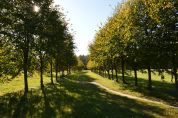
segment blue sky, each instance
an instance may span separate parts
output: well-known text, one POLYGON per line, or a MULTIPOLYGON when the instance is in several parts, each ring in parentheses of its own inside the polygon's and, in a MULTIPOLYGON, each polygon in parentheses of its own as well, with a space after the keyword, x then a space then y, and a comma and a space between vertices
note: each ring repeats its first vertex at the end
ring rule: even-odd
POLYGON ((92 41, 94 38, 96 31, 102 22, 102 24, 104 24, 109 16, 111 16, 113 12, 115 7, 121 1, 119 0, 54 0, 55 2, 55 4, 57 4, 63 7, 64 11, 65 16, 66 14, 66 19, 67 19, 71 20, 69 22, 71 25, 71 29, 73 29, 75 33, 74 36, 76 48, 76 51, 75 51, 77 55, 84 55, 88 54, 88 46, 92 41))

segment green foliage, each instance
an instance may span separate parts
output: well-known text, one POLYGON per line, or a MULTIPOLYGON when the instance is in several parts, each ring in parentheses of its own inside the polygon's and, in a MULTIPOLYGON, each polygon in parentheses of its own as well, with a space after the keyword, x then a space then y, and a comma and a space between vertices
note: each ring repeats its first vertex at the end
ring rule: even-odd
POLYGON ((77 69, 78 70, 83 70, 85 66, 81 59, 78 57, 77 58, 77 67, 76 65, 77 69))
MULTIPOLYGON (((150 1, 152 0, 127 0, 117 7, 115 11, 111 17, 109 17, 105 25, 100 28, 96 34, 95 39, 92 44, 90 44, 89 48, 91 60, 94 61, 98 69, 101 70, 115 70, 119 69, 117 65, 121 64, 123 83, 124 81, 124 68, 134 69, 136 73, 137 69, 146 69, 150 70, 150 68, 163 69, 169 69, 173 68, 173 73, 175 77, 175 82, 177 90, 178 90, 177 68, 178 52, 177 44, 178 40, 177 35, 177 13, 178 9, 176 1, 168 0, 162 0, 160 1, 156 0, 150 1)), ((151 75, 149 72, 149 85, 151 88, 151 75)))
POLYGON ((87 64, 87 69, 91 70, 96 68, 95 65, 95 63, 91 60, 89 60, 87 64))
POLYGON ((80 60, 82 61, 85 67, 85 70, 87 68, 88 58, 88 56, 84 55, 79 55, 80 60))
MULTIPOLYGON (((17 50, 13 50, 12 45, 6 43, 6 44, 0 42, 0 78, 6 77, 10 76, 11 79, 18 75, 20 72, 22 68, 21 62, 22 64, 22 58, 19 57, 21 56, 21 52, 17 50), (18 57, 20 58, 16 58, 17 57, 18 57)), ((8 80, 4 80, 2 81, 6 81, 8 80)))

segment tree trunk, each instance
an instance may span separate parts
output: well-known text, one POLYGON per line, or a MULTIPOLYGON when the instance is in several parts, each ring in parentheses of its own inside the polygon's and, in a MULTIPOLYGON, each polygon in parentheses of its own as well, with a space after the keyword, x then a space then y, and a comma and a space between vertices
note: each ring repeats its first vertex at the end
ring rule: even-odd
POLYGON ((101 69, 99 67, 99 75, 101 75, 101 69))
POLYGON ((56 83, 58 80, 58 70, 56 68, 56 83))
POLYGON ((118 81, 118 74, 117 67, 115 67, 116 80, 117 83, 118 81))
POLYGON ((178 91, 178 86, 177 73, 177 69, 175 69, 174 72, 175 82, 176 88, 178 91))
POLYGON ((103 67, 104 77, 108 76, 107 75, 106 72, 106 68, 105 63, 103 67))
POLYGON ((104 73, 103 75, 104 72, 102 68, 101 71, 101 76, 104 77, 104 73))
POLYGON ((64 77, 64 70, 62 68, 62 77, 64 77))
POLYGON ((134 69, 135 81, 135 86, 139 85, 138 84, 138 82, 137 79, 138 81, 137 74, 137 68, 135 64, 134 69))
POLYGON ((175 83, 176 89, 178 92, 178 86, 177 73, 177 68, 175 68, 174 73, 175 79, 175 83))
POLYGON ((122 56, 121 60, 121 64, 122 72, 122 80, 125 85, 126 83, 125 78, 125 74, 124 76, 125 73, 124 70, 125 72, 124 67, 124 62, 125 64, 124 59, 122 56))
POLYGON ((43 80, 43 57, 41 51, 40 53, 40 79, 41 89, 45 88, 44 87, 43 80))
POLYGON ((24 90, 25 88, 24 92, 24 96, 26 97, 28 92, 28 63, 29 49, 29 45, 30 39, 29 41, 28 33, 27 36, 25 40, 25 46, 23 50, 23 54, 24 58, 23 60, 24 64, 23 62, 24 77, 24 90))
POLYGON ((152 85, 151 74, 151 68, 152 67, 148 66, 148 78, 149 82, 148 85, 148 89, 151 90, 152 89, 152 85))
POLYGON ((175 59, 175 54, 173 57, 173 72, 175 80, 175 85, 177 92, 178 90, 178 86, 177 73, 177 67, 175 59))
POLYGON ((107 70, 108 76, 109 80, 110 78, 110 74, 109 70, 107 70))
POLYGON ((51 80, 51 84, 54 84, 53 79, 53 62, 51 57, 50 68, 51 80))
POLYGON ((58 80, 58 58, 56 56, 56 65, 55 69, 56 73, 56 83, 58 80))
POLYGON ((105 72, 104 67, 102 73, 103 73, 103 77, 105 77, 105 72))
POLYGON ((104 72, 104 77, 107 77, 107 74, 105 69, 104 72))
POLYGON ((114 67, 116 78, 116 82, 118 82, 118 76, 117 63, 118 63, 117 59, 114 59, 114 67))
POLYGON ((66 74, 68 75, 69 74, 68 65, 66 69, 66 74))
POLYGON ((110 78, 114 79, 114 75, 113 68, 113 64, 112 62, 111 69, 112 77, 110 78))
POLYGON ((28 74, 27 76, 28 68, 28 50, 24 50, 24 62, 23 66, 24 74, 24 88, 25 92, 24 90, 24 95, 26 96, 28 92, 28 74))
POLYGON ((69 74, 71 74, 71 67, 69 65, 69 74))
POLYGON ((112 73, 111 78, 113 81, 114 77, 114 73, 112 68, 111 70, 111 74, 112 73))
POLYGON ((174 77, 174 73, 172 68, 171 70, 171 82, 173 82, 174 77))

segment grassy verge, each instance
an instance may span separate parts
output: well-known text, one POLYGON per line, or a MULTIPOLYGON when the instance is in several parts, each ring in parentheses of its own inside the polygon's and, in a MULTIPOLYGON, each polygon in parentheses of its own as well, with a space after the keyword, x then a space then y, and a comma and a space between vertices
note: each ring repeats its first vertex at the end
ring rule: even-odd
POLYGON ((170 81, 170 76, 168 75, 165 76, 165 80, 163 81, 159 78, 161 77, 157 75, 159 74, 153 74, 152 78, 153 78, 152 82, 153 86, 153 90, 151 90, 151 91, 147 89, 148 80, 147 79, 147 74, 145 73, 138 73, 138 84, 137 88, 134 84, 134 79, 133 75, 127 75, 126 77, 126 81, 130 84, 123 84, 121 79, 121 75, 119 75, 119 82, 117 82, 114 80, 110 80, 92 72, 88 71, 87 71, 86 75, 93 79, 91 80, 94 81, 95 81, 113 90, 128 94, 135 96, 141 97, 149 99, 164 102, 173 105, 178 105, 178 99, 174 84, 170 81))

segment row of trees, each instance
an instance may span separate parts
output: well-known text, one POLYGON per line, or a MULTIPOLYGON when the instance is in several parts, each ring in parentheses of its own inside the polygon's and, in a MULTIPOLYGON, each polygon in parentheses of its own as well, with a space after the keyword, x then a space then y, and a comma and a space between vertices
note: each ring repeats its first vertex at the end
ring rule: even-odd
POLYGON ((78 56, 79 58, 83 63, 83 69, 87 69, 88 57, 87 55, 80 55, 78 56))
POLYGON ((106 24, 100 28, 96 35, 93 43, 89 47, 90 55, 90 59, 88 63, 88 68, 97 70, 101 73, 102 71, 108 73, 108 77, 111 78, 109 73, 111 69, 112 77, 115 69, 116 75, 116 81, 118 81, 117 73, 119 69, 121 69, 122 75, 122 79, 123 83, 126 83, 124 76, 125 68, 129 69, 133 69, 135 74, 135 84, 137 87, 137 70, 142 69, 147 69, 148 73, 148 86, 150 90, 152 88, 151 75, 151 69, 155 69, 159 70, 159 71, 163 69, 169 71, 174 75, 176 88, 178 90, 177 68, 178 64, 177 59, 178 61, 178 1, 176 0, 128 0, 118 6, 112 16, 108 20, 106 24))
POLYGON ((58 7, 53 6, 53 0, 1 0, 0 3, 0 76, 8 75, 12 75, 13 78, 20 73, 22 69, 24 74, 24 78, 25 96, 28 92, 28 77, 29 73, 31 73, 35 70, 39 70, 40 74, 40 78, 41 88, 45 87, 44 86, 43 81, 43 74, 46 68, 50 66, 51 80, 52 85, 53 83, 53 69, 55 70, 56 76, 57 81, 59 71, 61 71, 63 75, 65 69, 69 74, 71 70, 71 67, 77 64, 77 59, 74 53, 74 47, 73 38, 72 34, 68 31, 68 24, 65 20, 65 17, 58 7))

